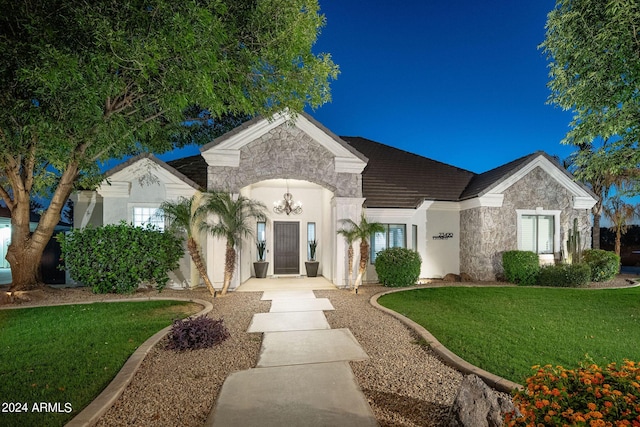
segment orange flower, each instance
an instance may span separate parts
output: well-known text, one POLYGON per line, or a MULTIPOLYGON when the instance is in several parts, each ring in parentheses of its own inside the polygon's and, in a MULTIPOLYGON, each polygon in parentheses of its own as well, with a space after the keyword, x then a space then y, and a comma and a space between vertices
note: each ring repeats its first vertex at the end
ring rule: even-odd
POLYGON ((595 411, 595 410, 597 407, 598 406, 594 403, 591 402, 587 404, 588 409, 591 411, 595 411))

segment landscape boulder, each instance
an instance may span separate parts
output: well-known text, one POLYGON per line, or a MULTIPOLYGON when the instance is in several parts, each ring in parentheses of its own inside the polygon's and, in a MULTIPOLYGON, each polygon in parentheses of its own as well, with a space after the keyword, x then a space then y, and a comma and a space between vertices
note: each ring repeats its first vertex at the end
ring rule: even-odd
POLYGON ((484 383, 478 376, 471 374, 464 377, 462 383, 449 414, 449 427, 503 427, 505 414, 516 410, 510 397, 504 394, 495 391, 484 383))
POLYGON ((448 282, 461 282, 461 276, 456 274, 450 273, 448 274, 447 274, 443 277, 443 281, 448 282))

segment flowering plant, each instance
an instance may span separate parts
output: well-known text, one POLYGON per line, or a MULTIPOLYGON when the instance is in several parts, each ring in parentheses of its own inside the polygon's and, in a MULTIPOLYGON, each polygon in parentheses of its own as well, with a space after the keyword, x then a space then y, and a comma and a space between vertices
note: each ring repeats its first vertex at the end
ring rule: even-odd
POLYGON ((554 368, 549 364, 543 367, 535 366, 536 374, 528 378, 524 389, 516 392, 514 396, 514 404, 523 416, 512 413, 506 415, 505 426, 578 426, 601 427, 640 426, 640 364, 626 360, 620 367, 614 362, 603 369, 592 363, 582 363, 578 369, 565 369, 559 365, 554 368))

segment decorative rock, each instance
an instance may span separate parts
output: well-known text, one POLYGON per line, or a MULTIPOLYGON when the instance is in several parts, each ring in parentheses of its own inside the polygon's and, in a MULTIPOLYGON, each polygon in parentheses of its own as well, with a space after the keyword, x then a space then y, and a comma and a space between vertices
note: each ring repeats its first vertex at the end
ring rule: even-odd
POLYGON ((460 282, 461 280, 461 276, 456 274, 450 273, 443 277, 443 281, 448 282, 460 282))
POLYGON ((496 392, 484 383, 478 376, 471 374, 464 377, 462 383, 449 414, 449 426, 454 427, 499 427, 504 425, 504 414, 516 410, 511 400, 496 392))

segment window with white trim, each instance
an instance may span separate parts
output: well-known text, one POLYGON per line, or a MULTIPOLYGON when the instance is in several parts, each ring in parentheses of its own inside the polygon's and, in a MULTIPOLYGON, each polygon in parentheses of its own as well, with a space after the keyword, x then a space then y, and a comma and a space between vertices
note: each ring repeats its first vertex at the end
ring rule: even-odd
POLYGON ((541 209, 534 210, 518 210, 518 219, 517 223, 518 231, 518 250, 531 251, 540 254, 553 254, 560 251, 559 238, 559 221, 560 211, 545 211, 541 209))
POLYGON ((311 254, 311 250, 310 243, 312 242, 316 242, 317 244, 316 237, 316 223, 314 222, 308 222, 307 225, 307 257, 310 261, 312 259, 311 254))
POLYGON ((385 231, 373 233, 370 239, 370 262, 374 264, 378 252, 388 248, 399 247, 406 247, 406 224, 382 224, 385 229, 385 231))
POLYGON ((147 207, 133 207, 133 225, 139 227, 145 227, 148 225, 152 225, 162 232, 165 228, 165 222, 163 212, 160 208, 147 207))

